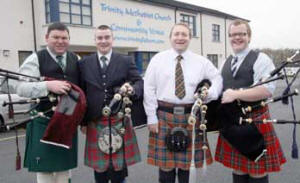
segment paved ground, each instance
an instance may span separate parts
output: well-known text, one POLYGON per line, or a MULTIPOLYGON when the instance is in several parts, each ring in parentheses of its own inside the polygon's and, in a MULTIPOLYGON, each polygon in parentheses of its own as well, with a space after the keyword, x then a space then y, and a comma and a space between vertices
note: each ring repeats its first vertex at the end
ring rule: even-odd
MULTIPOLYGON (((26 169, 16 172, 14 169, 15 153, 15 143, 14 139, 10 139, 13 133, 0 134, 0 183, 35 183, 35 175, 31 173, 28 173, 26 169)), ((292 125, 275 125, 277 134, 280 139, 283 149, 287 158, 287 163, 282 167, 282 171, 278 173, 272 173, 270 176, 270 182, 275 183, 300 183, 300 160, 291 159, 290 156, 292 140, 292 125)), ((158 182, 157 173, 157 169, 146 164, 145 161, 147 150, 148 130, 144 128, 136 131, 143 159, 143 162, 133 166, 130 169, 130 176, 127 180, 127 183, 154 183, 158 182)), ((232 183, 231 175, 231 171, 220 164, 215 162, 214 164, 208 167, 206 171, 199 170, 199 182, 204 183, 232 183)), ((80 135, 79 142, 79 167, 72 172, 73 176, 72 183, 93 183, 93 177, 91 169, 88 168, 83 165, 84 136, 80 135)), ((290 108, 280 103, 271 104, 271 113, 273 118, 282 119, 292 119, 291 111, 290 108)), ((212 151, 213 154, 215 150, 216 141, 218 134, 209 134, 209 140, 212 151)), ((300 97, 295 97, 294 100, 298 117, 300 120, 300 97)), ((278 83, 278 88, 275 95, 281 93, 284 88, 284 83, 278 83)), ((23 157, 24 147, 24 137, 19 138, 22 155, 23 157)), ((298 132, 297 137, 297 141, 300 149, 300 135, 298 132)), ((300 127, 298 124, 297 131, 300 132, 300 127)), ((299 84, 293 86, 299 88, 299 84)), ((20 133, 24 135, 24 132, 20 133)))

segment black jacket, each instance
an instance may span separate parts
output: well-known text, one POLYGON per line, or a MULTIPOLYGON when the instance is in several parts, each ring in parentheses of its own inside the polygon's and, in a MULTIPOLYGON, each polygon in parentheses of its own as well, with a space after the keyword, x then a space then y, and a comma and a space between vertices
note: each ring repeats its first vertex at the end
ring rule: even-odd
MULTIPOLYGON (((96 53, 84 58, 79 62, 79 66, 81 82, 81 86, 84 91, 86 95, 88 108, 85 116, 83 125, 86 125, 88 121, 96 120, 100 119, 102 115, 102 109, 105 105, 109 103, 114 94, 114 89, 120 87, 126 82, 130 82, 133 87, 135 91, 135 96, 132 98, 135 100, 142 99, 143 95, 143 81, 141 77, 138 72, 137 68, 133 61, 132 57, 123 55, 113 52, 107 69, 106 74, 102 72, 98 57, 96 53)), ((133 104, 135 103, 133 100, 133 104)))

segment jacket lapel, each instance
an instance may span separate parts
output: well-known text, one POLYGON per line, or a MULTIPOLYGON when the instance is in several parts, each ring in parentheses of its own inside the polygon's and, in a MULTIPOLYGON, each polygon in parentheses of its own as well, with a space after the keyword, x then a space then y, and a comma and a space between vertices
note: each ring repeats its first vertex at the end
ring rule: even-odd
POLYGON ((117 74, 115 73, 119 63, 118 62, 118 55, 113 52, 112 53, 111 57, 110 62, 109 64, 106 72, 109 77, 107 78, 111 78, 112 73, 113 74, 117 74))
POLYGON ((99 63, 97 54, 94 54, 93 57, 93 59, 91 59, 89 64, 87 65, 89 65, 89 69, 91 69, 91 70, 90 74, 94 76, 90 77, 91 78, 96 79, 94 80, 86 81, 89 82, 95 85, 99 88, 102 88, 101 84, 102 82, 101 74, 102 74, 101 72, 100 63, 99 63))

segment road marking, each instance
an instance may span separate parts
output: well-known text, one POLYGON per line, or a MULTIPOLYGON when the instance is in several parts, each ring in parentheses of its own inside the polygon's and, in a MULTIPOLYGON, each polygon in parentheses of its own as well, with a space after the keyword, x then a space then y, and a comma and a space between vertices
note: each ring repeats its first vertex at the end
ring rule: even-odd
MULTIPOLYGON (((17 137, 14 136, 10 137, 2 138, 1 137, 0 142, 5 141, 12 140, 10 139, 14 139, 17 137)), ((24 137, 27 135, 23 134, 25 135, 19 135, 18 137, 21 138, 19 137, 24 137)))

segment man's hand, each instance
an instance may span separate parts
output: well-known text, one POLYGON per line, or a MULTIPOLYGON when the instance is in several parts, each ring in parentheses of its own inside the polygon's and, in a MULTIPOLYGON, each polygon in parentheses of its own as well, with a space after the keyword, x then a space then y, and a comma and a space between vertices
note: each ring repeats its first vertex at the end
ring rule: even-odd
POLYGON ((46 81, 46 83, 48 91, 49 91, 56 94, 67 94, 70 89, 71 89, 71 85, 68 82, 64 81, 52 80, 54 81, 46 81))
POLYGON ((148 130, 154 133, 158 133, 158 123, 156 124, 148 124, 148 130))
POLYGON ((222 103, 230 103, 237 99, 237 91, 232 89, 227 89, 223 94, 222 99, 222 103))

